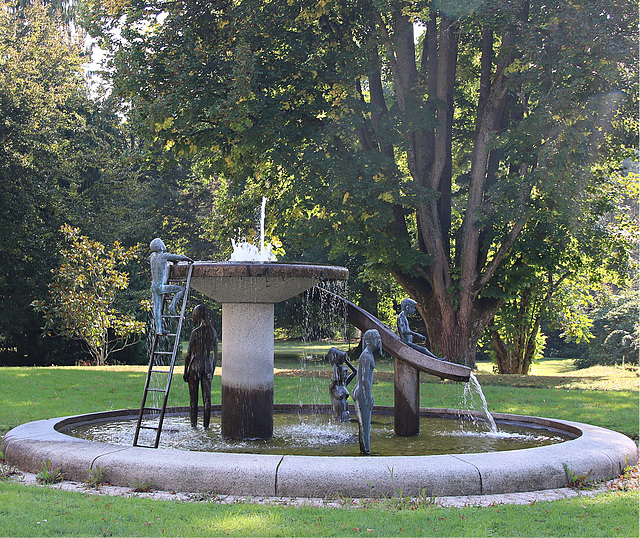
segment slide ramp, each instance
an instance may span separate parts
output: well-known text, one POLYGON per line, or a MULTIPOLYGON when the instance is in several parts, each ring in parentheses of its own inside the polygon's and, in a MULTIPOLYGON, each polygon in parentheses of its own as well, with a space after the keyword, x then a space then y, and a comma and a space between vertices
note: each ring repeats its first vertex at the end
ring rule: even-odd
POLYGON ((378 330, 382 341, 383 349, 396 358, 419 370, 441 378, 464 382, 468 381, 472 370, 466 366, 442 360, 435 359, 412 348, 401 341, 398 336, 385 325, 368 312, 336 294, 322 288, 317 287, 308 292, 310 299, 319 304, 329 304, 346 309, 347 321, 362 331, 374 329, 378 330))

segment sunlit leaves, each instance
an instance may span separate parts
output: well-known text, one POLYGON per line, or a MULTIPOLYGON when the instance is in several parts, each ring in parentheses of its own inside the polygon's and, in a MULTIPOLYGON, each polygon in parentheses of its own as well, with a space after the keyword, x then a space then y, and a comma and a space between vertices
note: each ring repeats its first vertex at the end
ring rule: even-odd
MULTIPOLYGON (((363 256, 378 274, 392 272, 408 293, 415 295, 437 338, 448 338, 453 355, 466 345, 466 359, 473 360, 469 345, 500 304, 533 284, 521 274, 561 276, 576 271, 611 239, 608 225, 602 234, 596 226, 607 202, 593 193, 597 167, 616 160, 609 147, 631 147, 637 76, 635 41, 637 14, 630 1, 489 2, 311 1, 262 2, 255 0, 217 2, 149 1, 122 7, 116 20, 122 27, 121 40, 109 33, 112 24, 98 3, 94 5, 93 24, 111 46, 115 90, 132 101, 132 119, 145 126, 147 135, 173 152, 193 152, 222 180, 210 234, 248 229, 261 196, 270 196, 273 219, 267 226, 286 230, 284 240, 300 246, 319 239, 335 255, 363 256), (413 22, 427 26, 427 34, 416 47, 413 22), (162 14, 164 19, 149 32, 142 31, 162 14)), ((620 246, 617 265, 622 268, 626 250, 620 246)))
POLYGON ((136 321, 134 317, 117 312, 114 307, 117 294, 128 287, 128 274, 121 268, 136 257, 139 250, 138 246, 125 249, 116 241, 108 252, 104 245, 79 234, 79 230, 65 224, 61 229, 67 245, 61 249, 63 264, 53 271, 54 277, 49 286, 49 299, 33 301, 33 306, 45 319, 44 331, 48 334, 59 334, 84 341, 95 363, 103 366, 111 353, 135 342, 144 329, 144 323, 136 321))

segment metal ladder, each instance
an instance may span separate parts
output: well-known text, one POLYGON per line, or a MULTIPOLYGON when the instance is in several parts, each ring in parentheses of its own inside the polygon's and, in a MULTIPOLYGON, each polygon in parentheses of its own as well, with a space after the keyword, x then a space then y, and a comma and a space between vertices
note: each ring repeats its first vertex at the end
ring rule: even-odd
POLYGON ((185 289, 179 314, 173 315, 163 314, 167 296, 163 296, 162 315, 163 320, 177 319, 177 326, 174 332, 158 335, 154 326, 154 334, 141 406, 134 437, 133 446, 149 448, 157 448, 159 444, 174 368, 179 348, 180 336, 186 308, 194 264, 190 263, 186 279, 169 278, 169 283, 184 283, 185 289), (155 439, 153 445, 139 444, 139 434, 142 429, 155 430, 155 439), (162 407, 147 406, 147 400, 149 393, 156 393, 163 394, 162 407), (153 374, 162 376, 166 374, 166 383, 164 388, 149 388, 153 374), (158 351, 158 345, 161 337, 173 338, 173 344, 172 351, 158 351), (158 364, 159 359, 170 357, 170 365, 158 364))

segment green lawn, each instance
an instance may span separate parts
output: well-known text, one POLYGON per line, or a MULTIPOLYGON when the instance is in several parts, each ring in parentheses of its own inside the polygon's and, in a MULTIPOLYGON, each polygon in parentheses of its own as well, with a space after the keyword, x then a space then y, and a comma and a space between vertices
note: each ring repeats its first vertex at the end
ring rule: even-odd
POLYGON ((158 501, 136 498, 106 497, 0 482, 0 536, 324 536, 589 536, 638 537, 637 492, 601 495, 591 498, 534 503, 530 505, 480 508, 441 508, 432 506, 397 508, 390 502, 380 501, 364 508, 335 508, 319 508, 257 505, 246 502, 226 505, 213 502, 194 502, 158 501))
MULTIPOLYGON (((96 535, 101 536, 202 535, 285 536, 368 535, 379 536, 638 536, 638 491, 621 491, 553 502, 538 502, 531 505, 455 509, 405 502, 401 498, 372 501, 363 508, 337 508, 321 508, 257 505, 247 502, 225 505, 214 502, 178 502, 106 497, 24 485, 0 479, 0 536, 96 535)), ((638 439, 638 370, 598 367, 575 372, 568 360, 552 359, 539 362, 529 377, 493 375, 490 364, 480 363, 477 376, 481 382, 491 411, 565 418, 608 427, 638 439)), ((0 368, 0 435, 18 424, 33 420, 86 412, 139 407, 145 372, 145 367, 116 366, 101 367, 0 368)), ((330 344, 305 351, 306 359, 299 361, 300 343, 277 344, 276 350, 275 402, 326 403, 329 368, 321 359, 330 344)), ((421 405, 436 407, 460 407, 463 385, 422 376, 421 405)), ((392 361, 379 361, 374 389, 376 404, 393 405, 392 361)), ((187 388, 180 375, 175 376, 169 405, 188 405, 187 388)), ((212 402, 220 403, 220 371, 213 382, 212 402)))

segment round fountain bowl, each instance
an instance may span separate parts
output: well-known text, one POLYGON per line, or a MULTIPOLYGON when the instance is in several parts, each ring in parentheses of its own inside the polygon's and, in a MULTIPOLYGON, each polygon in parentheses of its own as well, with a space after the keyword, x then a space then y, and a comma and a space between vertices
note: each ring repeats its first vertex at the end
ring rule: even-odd
MULTIPOLYGON (((619 476, 626 465, 636 465, 638 458, 638 446, 627 436, 602 428, 575 422, 517 415, 495 414, 496 421, 510 421, 563 431, 572 439, 557 444, 509 451, 425 456, 302 456, 275 454, 194 452, 172 449, 150 449, 84 440, 62 433, 72 428, 92 423, 122 420, 137 416, 138 410, 122 410, 31 422, 13 429, 3 437, 2 448, 7 464, 31 472, 39 472, 43 460, 51 460, 69 479, 86 482, 97 467, 104 468, 106 481, 114 485, 130 487, 137 483, 148 483, 153 489, 238 495, 316 497, 338 496, 363 497, 394 494, 439 496, 499 494, 559 488, 567 485, 567 474, 586 475, 593 480, 606 480, 619 476)), ((461 411, 446 409, 423 409, 422 412, 457 417, 461 411)), ((176 408, 169 412, 184 414, 187 408, 176 408)))
MULTIPOLYGON (((277 303, 291 298, 324 281, 348 280, 348 270, 343 267, 305 264, 293 264, 270 262, 223 262, 199 261, 194 263, 191 285, 196 290, 221 303, 277 303)), ((188 265, 173 265, 171 277, 186 278, 188 265)))

